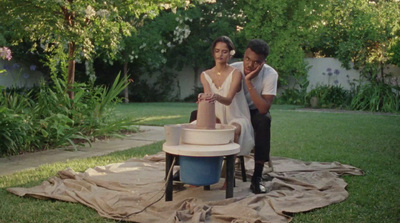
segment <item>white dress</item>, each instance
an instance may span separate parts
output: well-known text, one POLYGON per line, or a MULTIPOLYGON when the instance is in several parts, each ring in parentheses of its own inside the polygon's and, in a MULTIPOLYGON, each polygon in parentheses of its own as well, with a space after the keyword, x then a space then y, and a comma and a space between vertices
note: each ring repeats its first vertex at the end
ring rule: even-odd
MULTIPOLYGON (((236 93, 230 106, 224 105, 216 101, 215 106, 216 117, 220 120, 222 124, 228 124, 237 123, 241 125, 241 133, 238 142, 240 145, 240 153, 237 155, 248 155, 254 146, 254 133, 253 128, 251 122, 249 109, 244 93, 242 86, 240 91, 236 93)), ((223 83, 220 88, 217 88, 208 74, 204 72, 204 76, 208 83, 211 89, 212 93, 216 93, 222 96, 226 97, 229 91, 232 82, 233 70, 227 77, 223 83)))

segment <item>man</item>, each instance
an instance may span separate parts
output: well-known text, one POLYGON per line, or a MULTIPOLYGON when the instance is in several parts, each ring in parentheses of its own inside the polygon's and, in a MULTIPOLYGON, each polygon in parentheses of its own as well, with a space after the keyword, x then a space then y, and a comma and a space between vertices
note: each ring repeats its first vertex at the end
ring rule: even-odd
POLYGON ((251 120, 254 130, 255 137, 254 158, 255 165, 250 188, 254 194, 266 193, 266 188, 261 184, 264 165, 264 163, 269 161, 270 157, 270 137, 271 117, 269 111, 270 109, 277 91, 278 73, 271 67, 264 62, 269 54, 269 46, 265 41, 258 39, 254 39, 249 41, 244 55, 243 62, 237 62, 230 65, 242 72, 244 82, 243 86, 245 94, 249 107, 251 116, 251 120))

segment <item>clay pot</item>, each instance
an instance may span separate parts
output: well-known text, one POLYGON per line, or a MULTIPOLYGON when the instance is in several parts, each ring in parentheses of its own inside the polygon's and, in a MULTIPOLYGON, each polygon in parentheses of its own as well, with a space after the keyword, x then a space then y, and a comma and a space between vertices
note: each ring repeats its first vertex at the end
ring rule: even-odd
POLYGON ((200 94, 198 98, 199 102, 198 101, 197 120, 197 128, 202 129, 215 129, 216 121, 215 108, 215 104, 213 101, 212 103, 206 100, 206 98, 212 96, 209 94, 200 94))
POLYGON ((314 96, 310 98, 310 104, 312 108, 317 108, 318 106, 319 99, 315 96, 314 96))

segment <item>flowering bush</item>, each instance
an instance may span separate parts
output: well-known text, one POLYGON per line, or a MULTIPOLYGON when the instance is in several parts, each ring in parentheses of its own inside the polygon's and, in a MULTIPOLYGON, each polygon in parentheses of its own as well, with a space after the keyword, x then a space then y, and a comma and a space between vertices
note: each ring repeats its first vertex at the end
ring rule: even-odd
MULTIPOLYGON (((0 57, 4 60, 10 60, 12 59, 11 50, 9 48, 5 47, 0 47, 0 57)), ((5 69, 0 69, 0 73, 2 73, 6 71, 5 69)))
POLYGON ((8 60, 8 61, 12 59, 12 57, 11 50, 9 48, 5 47, 1 47, 0 50, 0 57, 4 60, 8 60))

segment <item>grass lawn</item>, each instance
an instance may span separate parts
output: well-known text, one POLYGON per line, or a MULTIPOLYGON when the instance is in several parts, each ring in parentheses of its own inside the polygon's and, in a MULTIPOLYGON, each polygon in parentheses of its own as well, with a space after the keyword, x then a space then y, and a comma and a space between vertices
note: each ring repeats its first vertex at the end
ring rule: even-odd
MULTIPOLYGON (((294 222, 400 222, 400 115, 386 115, 366 113, 336 113, 301 111, 294 110, 295 106, 274 105, 271 113, 273 118, 272 127, 271 156, 288 157, 305 161, 322 161, 331 162, 335 161, 360 168, 365 171, 365 176, 345 176, 349 198, 343 202, 305 213, 294 214, 294 222)), ((134 156, 141 157, 146 154, 153 154, 161 150, 161 142, 155 144, 121 152, 117 152, 104 156, 70 161, 48 165, 44 165, 37 169, 17 173, 0 177, 0 222, 115 222, 111 220, 99 217, 95 211, 80 204, 76 204, 51 200, 44 201, 32 198, 21 198, 6 192, 5 188, 18 186, 29 187, 38 185, 49 177, 56 175, 57 171, 70 167, 77 171, 83 171, 87 168, 122 161, 134 156)), ((197 107, 195 103, 134 103, 127 105, 121 105, 117 107, 116 115, 123 116, 138 120, 138 124, 159 125, 187 122, 191 111, 197 107)))

